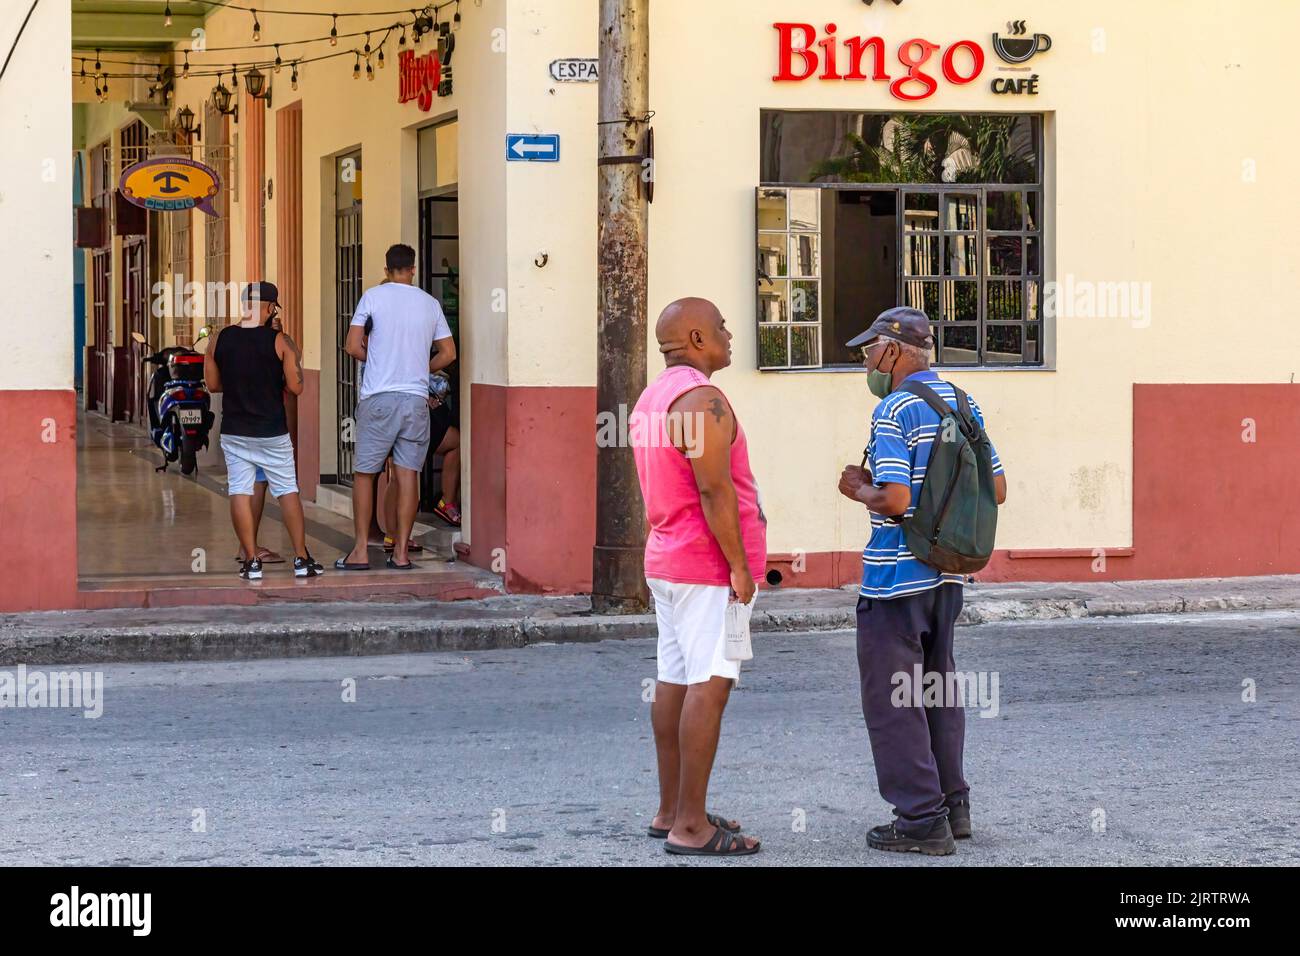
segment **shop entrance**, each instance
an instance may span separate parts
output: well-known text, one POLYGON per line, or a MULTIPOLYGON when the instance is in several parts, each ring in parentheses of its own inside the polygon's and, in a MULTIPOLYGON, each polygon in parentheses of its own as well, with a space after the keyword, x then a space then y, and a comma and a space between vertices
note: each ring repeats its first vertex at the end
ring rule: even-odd
POLYGON ((354 311, 363 291, 361 154, 360 150, 339 157, 336 161, 335 251, 336 275, 337 456, 337 482, 349 488, 353 482, 354 449, 352 431, 358 399, 359 381, 357 361, 345 351, 346 339, 354 311))
MULTIPOLYGON (((459 351, 460 346, 459 325, 459 278, 458 195, 453 192, 449 194, 423 197, 420 201, 420 239, 418 276, 421 287, 440 301, 459 351)), ((421 479, 420 510, 431 513, 441 497, 443 458, 431 447, 421 479)), ((447 370, 451 385, 448 403, 451 419, 459 428, 460 381, 458 361, 447 370)))
MULTIPOLYGON (((458 195, 458 121, 453 117, 418 130, 419 212, 418 281, 423 289, 439 301, 446 317, 459 355, 461 346, 459 305, 460 285, 458 195)), ((459 506, 459 444, 448 437, 461 431, 460 361, 445 369, 450 381, 450 390, 443 407, 433 411, 433 444, 426 459, 420 486, 420 510, 425 513, 436 512, 442 498, 455 507, 459 506), (447 455, 437 453, 445 437, 447 455), (449 461, 455 472, 447 471, 449 461)))

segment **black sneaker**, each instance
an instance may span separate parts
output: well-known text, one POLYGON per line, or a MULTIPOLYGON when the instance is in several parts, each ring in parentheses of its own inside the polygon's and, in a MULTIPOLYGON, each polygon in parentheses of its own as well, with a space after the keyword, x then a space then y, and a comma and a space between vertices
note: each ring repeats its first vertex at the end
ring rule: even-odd
POLYGON ((952 831, 946 818, 934 821, 926 834, 914 836, 901 833, 893 822, 874 828, 867 833, 867 843, 870 848, 894 852, 917 852, 927 855, 941 856, 955 853, 956 847, 952 831))
POLYGON ((963 800, 959 802, 948 804, 948 819, 954 839, 969 839, 972 835, 972 827, 969 800, 963 800))
POLYGON ((261 580, 263 576, 262 562, 255 558, 247 561, 241 561, 240 577, 246 580, 261 580))
POLYGON ((305 558, 299 557, 295 557, 294 562, 294 573, 295 577, 312 577, 319 576, 323 573, 324 569, 322 565, 309 555, 305 558))

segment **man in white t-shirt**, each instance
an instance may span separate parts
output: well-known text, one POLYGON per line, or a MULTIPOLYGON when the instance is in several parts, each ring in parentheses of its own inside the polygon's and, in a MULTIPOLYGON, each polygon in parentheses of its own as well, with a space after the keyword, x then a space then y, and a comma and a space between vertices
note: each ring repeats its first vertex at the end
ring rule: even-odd
POLYGON ((457 357, 451 331, 438 300, 414 285, 416 253, 409 245, 397 244, 386 251, 386 283, 367 289, 354 311, 345 346, 347 353, 365 364, 356 412, 353 499, 355 538, 353 552, 335 561, 337 570, 369 570, 367 542, 375 501, 376 478, 390 454, 393 460, 397 499, 397 528, 392 531, 395 546, 387 567, 404 571, 413 567, 408 556, 408 544, 418 507, 419 479, 431 439, 428 403, 430 373, 448 367, 457 357))

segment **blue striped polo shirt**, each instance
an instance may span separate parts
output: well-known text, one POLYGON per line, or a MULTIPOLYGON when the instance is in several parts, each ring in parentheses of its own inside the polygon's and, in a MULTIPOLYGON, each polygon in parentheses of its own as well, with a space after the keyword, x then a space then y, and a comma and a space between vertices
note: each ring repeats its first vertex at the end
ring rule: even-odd
MULTIPOLYGON (((896 391, 879 403, 873 412, 868 452, 868 463, 873 482, 878 487, 887 483, 910 484, 913 501, 904 517, 911 517, 918 500, 928 461, 940 424, 939 416, 922 399, 908 392, 896 391)), ((901 525, 886 522, 882 516, 871 513, 872 535, 863 553, 864 570, 860 596, 876 599, 889 599, 926 591, 947 582, 963 583, 962 574, 943 574, 917 559, 907 547, 901 525)), ((952 407, 957 408, 954 388, 929 369, 909 375, 907 380, 924 382, 952 407)), ((985 419, 974 398, 968 396, 973 413, 983 428, 985 419)), ((1003 468, 995 448, 992 456, 994 475, 1003 474, 1003 468)))

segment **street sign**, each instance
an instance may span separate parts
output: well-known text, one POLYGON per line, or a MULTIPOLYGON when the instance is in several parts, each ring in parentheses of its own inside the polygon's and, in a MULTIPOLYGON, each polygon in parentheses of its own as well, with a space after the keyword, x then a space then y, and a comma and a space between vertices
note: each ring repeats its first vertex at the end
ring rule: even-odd
POLYGON ((560 158, 560 134, 508 134, 506 142, 506 156, 508 161, 517 162, 558 162, 560 158))
POLYGON ((553 61, 550 65, 550 74, 556 82, 597 82, 599 78, 599 60, 592 58, 569 58, 553 61))

